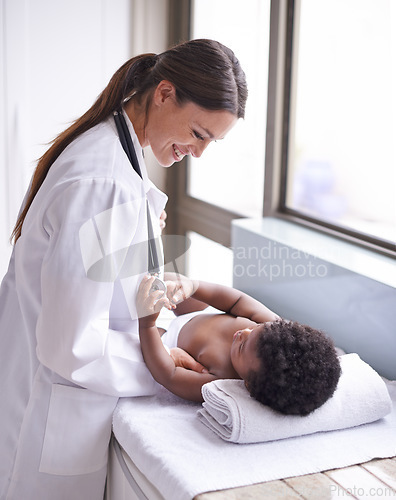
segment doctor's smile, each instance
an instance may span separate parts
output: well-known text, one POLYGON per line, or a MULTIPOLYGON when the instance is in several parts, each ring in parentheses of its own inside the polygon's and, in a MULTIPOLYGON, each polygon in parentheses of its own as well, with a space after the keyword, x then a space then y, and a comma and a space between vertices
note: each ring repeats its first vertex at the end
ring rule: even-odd
POLYGON ((175 155, 175 161, 181 161, 187 154, 188 153, 183 153, 174 143, 173 147, 175 155))

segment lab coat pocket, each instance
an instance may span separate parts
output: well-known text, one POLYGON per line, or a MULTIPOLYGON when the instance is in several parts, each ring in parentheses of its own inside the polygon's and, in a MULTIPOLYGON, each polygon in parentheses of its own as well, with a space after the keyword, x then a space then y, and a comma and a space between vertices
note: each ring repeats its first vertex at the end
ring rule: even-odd
POLYGON ((53 384, 52 388, 44 440, 39 471, 50 474, 63 475, 77 475, 90 473, 101 469, 107 462, 108 447, 111 431, 112 417, 118 398, 97 393, 81 388, 57 384, 53 384))

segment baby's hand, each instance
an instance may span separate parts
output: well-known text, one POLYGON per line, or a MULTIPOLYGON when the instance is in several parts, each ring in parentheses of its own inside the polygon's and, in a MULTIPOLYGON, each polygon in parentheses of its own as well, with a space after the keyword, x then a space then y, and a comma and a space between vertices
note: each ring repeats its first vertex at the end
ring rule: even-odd
POLYGON ((175 366, 180 367, 200 373, 209 373, 207 369, 201 364, 197 361, 189 354, 181 348, 176 347, 170 349, 170 354, 173 360, 174 360, 175 366))
POLYGON ((164 277, 168 289, 167 294, 169 299, 172 304, 177 304, 185 300, 189 297, 195 292, 197 287, 197 283, 190 279, 178 273, 173 273, 167 272, 164 277))
POLYGON ((165 293, 161 290, 152 291, 151 288, 156 277, 147 275, 143 277, 143 278, 140 284, 136 298, 136 306, 139 318, 151 316, 155 323, 155 321, 159 314, 160 310, 164 307, 171 309, 172 307, 165 293))
POLYGON ((167 281, 165 282, 167 289, 167 296, 171 305, 173 306, 173 308, 180 302, 184 300, 184 293, 180 282, 172 281, 167 281))

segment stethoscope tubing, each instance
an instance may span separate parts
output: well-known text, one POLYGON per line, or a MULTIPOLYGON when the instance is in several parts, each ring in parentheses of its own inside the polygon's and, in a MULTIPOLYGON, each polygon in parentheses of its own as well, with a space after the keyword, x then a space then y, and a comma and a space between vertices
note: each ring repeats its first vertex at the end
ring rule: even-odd
MULTIPOLYGON (((132 139, 125 119, 121 110, 113 112, 115 123, 120 141, 123 148, 133 168, 139 176, 143 179, 140 167, 132 139)), ((148 271, 151 275, 158 276, 160 269, 158 254, 151 219, 148 201, 146 197, 147 220, 148 238, 148 271)), ((164 288, 157 283, 158 289, 162 289, 164 288)), ((165 284, 163 285, 166 289, 165 284)))

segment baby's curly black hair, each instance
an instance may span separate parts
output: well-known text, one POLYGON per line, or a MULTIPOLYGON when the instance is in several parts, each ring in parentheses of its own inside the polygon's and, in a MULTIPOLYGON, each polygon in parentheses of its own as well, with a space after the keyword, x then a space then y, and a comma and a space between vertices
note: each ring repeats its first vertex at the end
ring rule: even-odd
POLYGON ((257 340, 256 351, 261 362, 261 366, 258 372, 251 371, 246 382, 247 387, 252 397, 275 410, 285 414, 306 415, 319 407, 332 396, 336 388, 341 372, 339 360, 333 342, 323 332, 297 322, 291 322, 284 320, 280 320, 270 323, 264 323, 257 340))

